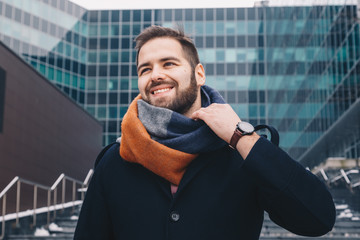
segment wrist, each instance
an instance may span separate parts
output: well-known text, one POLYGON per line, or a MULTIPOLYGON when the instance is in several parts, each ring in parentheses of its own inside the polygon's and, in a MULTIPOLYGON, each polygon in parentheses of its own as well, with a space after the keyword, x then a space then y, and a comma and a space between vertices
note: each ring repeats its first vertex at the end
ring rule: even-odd
POLYGON ((257 133, 254 132, 253 134, 244 136, 238 141, 236 145, 236 149, 240 154, 243 158, 245 160, 253 147, 260 137, 257 133))

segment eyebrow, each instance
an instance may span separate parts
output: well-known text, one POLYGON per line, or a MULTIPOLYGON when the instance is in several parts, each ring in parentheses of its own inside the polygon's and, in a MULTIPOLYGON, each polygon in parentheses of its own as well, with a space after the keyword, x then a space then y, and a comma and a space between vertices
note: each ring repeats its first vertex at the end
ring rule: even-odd
MULTIPOLYGON (((170 60, 172 60, 180 62, 180 59, 176 57, 171 56, 169 57, 165 57, 160 59, 160 62, 164 62, 170 60)), ((137 71, 139 71, 142 67, 150 65, 150 62, 146 62, 141 64, 137 67, 137 71)))

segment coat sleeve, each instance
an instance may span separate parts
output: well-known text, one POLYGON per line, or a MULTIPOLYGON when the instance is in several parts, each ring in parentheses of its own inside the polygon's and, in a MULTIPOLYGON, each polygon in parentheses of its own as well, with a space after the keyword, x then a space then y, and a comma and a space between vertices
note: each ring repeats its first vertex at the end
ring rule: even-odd
POLYGON ((314 175, 280 149, 264 138, 260 138, 254 146, 246 159, 244 163, 244 167, 250 173, 259 188, 258 201, 269 214, 272 221, 286 229, 296 234, 306 236, 320 236, 330 232, 334 224, 336 215, 335 208, 332 197, 324 184, 314 175))
POLYGON ((113 234, 112 225, 110 219, 109 210, 106 203, 103 192, 102 183, 102 170, 101 166, 98 166, 95 171, 90 183, 83 203, 78 221, 75 232, 74 240, 96 240, 100 239, 105 240, 109 240, 114 239, 113 234))

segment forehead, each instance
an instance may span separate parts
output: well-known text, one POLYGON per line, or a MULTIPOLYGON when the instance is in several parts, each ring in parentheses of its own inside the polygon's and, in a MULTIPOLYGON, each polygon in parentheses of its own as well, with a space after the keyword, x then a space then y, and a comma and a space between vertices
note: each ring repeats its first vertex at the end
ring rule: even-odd
POLYGON ((139 63, 173 56, 179 58, 184 58, 184 54, 183 49, 180 43, 176 40, 172 38, 164 37, 160 38, 158 38, 152 39, 145 43, 141 48, 139 52, 138 59, 139 63))

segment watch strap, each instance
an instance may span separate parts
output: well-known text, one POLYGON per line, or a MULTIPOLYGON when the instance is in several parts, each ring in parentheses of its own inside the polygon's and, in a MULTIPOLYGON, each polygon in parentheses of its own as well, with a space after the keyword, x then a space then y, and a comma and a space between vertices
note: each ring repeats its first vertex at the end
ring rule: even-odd
POLYGON ((236 149, 236 146, 238 142, 243 135, 240 131, 236 128, 231 138, 230 143, 231 144, 229 144, 231 148, 236 149))

